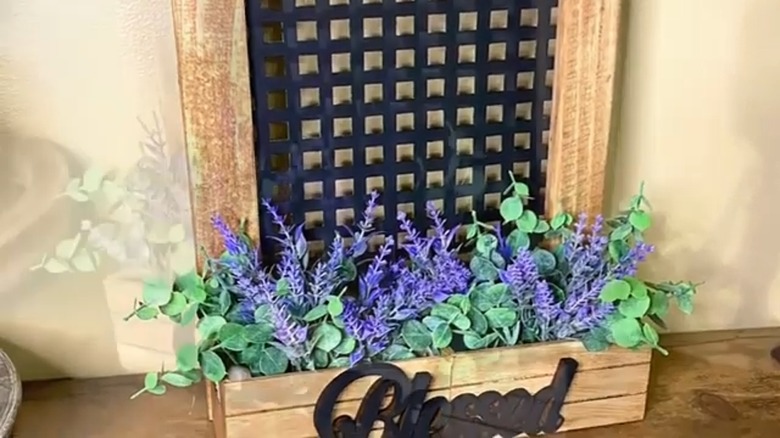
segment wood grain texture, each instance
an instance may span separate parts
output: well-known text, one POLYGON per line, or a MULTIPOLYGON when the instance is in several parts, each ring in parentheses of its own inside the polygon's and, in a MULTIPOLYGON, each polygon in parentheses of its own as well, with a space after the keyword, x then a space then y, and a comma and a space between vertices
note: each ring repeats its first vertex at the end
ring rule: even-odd
MULTIPOLYGON (((462 393, 478 394, 492 390, 506 393, 520 386, 534 392, 549 384, 561 358, 572 357, 579 362, 578 372, 566 400, 564 414, 567 419, 563 430, 572 430, 595 425, 616 424, 643 418, 651 355, 649 350, 635 352, 614 348, 602 353, 589 353, 577 342, 556 342, 552 343, 460 353, 443 357, 421 358, 395 363, 410 377, 421 371, 431 372, 433 379, 428 397, 443 396, 450 399, 462 393)), ((335 369, 220 384, 220 403, 213 403, 216 430, 224 430, 226 438, 251 438, 262 428, 280 436, 308 438, 316 436, 312 419, 316 400, 327 384, 344 370, 335 369), (219 409, 224 409, 224 429, 219 420, 219 409)), ((365 378, 350 386, 336 405, 336 416, 343 414, 355 415, 366 391, 377 378, 365 378)))
MULTIPOLYGON (((172 0, 186 143, 188 155, 196 242, 213 254, 221 252, 219 238, 210 225, 211 216, 218 213, 231 223, 236 225, 240 219, 247 219, 250 236, 258 237, 258 203, 253 139, 252 110, 249 77, 246 23, 243 0, 172 0)), ((199 251, 198 262, 202 264, 202 255, 199 251)))
POLYGON ((614 95, 617 51, 619 42, 622 0, 564 0, 559 7, 554 76, 550 150, 549 154, 546 193, 546 211, 549 216, 561 211, 584 212, 592 215, 602 213, 604 197, 608 149, 610 137, 614 95))
MULTIPOLYGON (((623 437, 662 438, 703 436, 708 437, 775 438, 780 422, 780 366, 770 358, 770 350, 780 344, 780 328, 769 329, 677 334, 664 336, 661 342, 671 350, 669 357, 654 354, 645 420, 639 422, 557 434, 566 438, 618 438, 623 437), (712 394, 725 400, 728 405, 712 402, 713 398, 702 394, 712 394)), ((132 401, 127 397, 142 386, 143 376, 124 376, 102 379, 49 381, 25 383, 23 400, 14 434, 18 438, 32 438, 149 436, 168 438, 214 436, 207 415, 205 393, 201 386, 184 389, 171 389, 164 397, 144 396, 132 401)))

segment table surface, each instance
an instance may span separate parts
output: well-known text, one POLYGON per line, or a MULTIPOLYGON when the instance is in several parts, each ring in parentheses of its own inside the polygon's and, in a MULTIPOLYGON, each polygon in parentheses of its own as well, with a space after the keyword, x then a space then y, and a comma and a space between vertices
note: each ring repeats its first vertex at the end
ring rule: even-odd
MULTIPOLYGON (((616 438, 621 436, 649 438, 711 437, 768 438, 780 437, 780 364, 770 356, 771 350, 780 345, 780 328, 667 335, 662 339, 671 354, 667 357, 654 353, 646 419, 641 422, 580 431, 562 433, 554 435, 569 438, 616 438)), ((185 438, 214 436, 206 415, 205 392, 202 387, 171 390, 163 397, 144 396, 132 401, 128 399, 142 384, 142 376, 123 376, 98 379, 31 382, 24 385, 23 400, 13 437, 24 438, 72 437, 91 438, 142 436, 185 438)))

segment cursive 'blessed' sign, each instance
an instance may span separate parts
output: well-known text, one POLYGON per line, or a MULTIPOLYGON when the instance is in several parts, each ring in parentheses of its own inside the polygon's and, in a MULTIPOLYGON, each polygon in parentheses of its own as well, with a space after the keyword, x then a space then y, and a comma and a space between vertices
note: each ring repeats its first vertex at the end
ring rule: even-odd
POLYGON ((530 436, 553 433, 561 427, 564 420, 560 411, 578 368, 578 362, 571 358, 563 358, 559 362, 551 383, 532 395, 525 388, 517 388, 503 395, 492 390, 478 395, 462 394, 450 401, 443 397, 426 398, 432 375, 426 372, 418 373, 410 380, 400 368, 388 363, 364 365, 349 369, 339 375, 326 386, 317 401, 314 412, 314 424, 320 438, 367 438, 376 422, 382 423, 385 438, 425 438, 429 437, 452 438, 508 437, 524 433, 530 436), (380 377, 366 393, 354 418, 346 415, 333 418, 334 407, 343 391, 351 384, 359 379, 372 376, 380 377), (389 395, 390 403, 384 403, 389 395))

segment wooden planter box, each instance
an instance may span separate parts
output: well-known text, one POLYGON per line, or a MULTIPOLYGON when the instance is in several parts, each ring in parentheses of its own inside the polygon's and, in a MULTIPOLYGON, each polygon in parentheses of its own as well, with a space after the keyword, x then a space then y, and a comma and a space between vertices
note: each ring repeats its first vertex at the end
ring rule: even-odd
MULTIPOLYGON (((434 376, 428 392, 429 397, 444 395, 450 400, 462 393, 477 394, 492 390, 503 394, 521 386, 532 393, 550 384, 560 358, 570 357, 578 361, 579 366, 561 412, 565 420, 560 431, 582 429, 636 421, 644 418, 650 368, 651 350, 632 351, 615 348, 599 353, 589 353, 576 340, 460 353, 450 356, 412 359, 395 363, 411 377, 418 372, 429 372, 434 376)), ((239 382, 224 382, 217 386, 208 384, 210 417, 214 423, 217 438, 256 438, 259 434, 270 437, 317 438, 313 420, 314 406, 323 388, 344 369, 333 369, 253 379, 239 382)), ((335 415, 346 413, 354 416, 365 393, 376 377, 358 380, 344 392, 335 415)))

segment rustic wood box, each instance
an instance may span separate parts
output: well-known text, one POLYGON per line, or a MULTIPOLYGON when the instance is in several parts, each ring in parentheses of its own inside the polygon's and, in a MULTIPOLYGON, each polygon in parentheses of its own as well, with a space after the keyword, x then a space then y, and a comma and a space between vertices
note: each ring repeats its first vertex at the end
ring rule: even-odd
MULTIPOLYGON (((451 356, 418 358, 394 363, 411 377, 418 372, 430 372, 434 377, 427 396, 445 395, 450 400, 462 393, 480 393, 492 390, 503 394, 521 386, 532 393, 549 384, 561 358, 570 357, 578 361, 579 366, 561 412, 565 421, 560 431, 582 429, 636 421, 644 418, 650 368, 651 350, 633 351, 615 348, 599 353, 589 353, 575 340, 459 353, 451 356)), ((321 390, 344 369, 330 369, 313 372, 293 373, 238 382, 224 382, 219 385, 208 384, 210 417, 213 421, 217 438, 256 438, 261 431, 264 436, 295 438, 316 438, 312 414, 321 390)), ((334 415, 355 414, 363 396, 376 377, 366 378, 355 382, 344 393, 334 415)))

